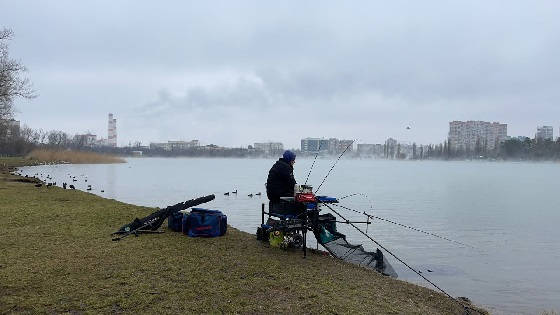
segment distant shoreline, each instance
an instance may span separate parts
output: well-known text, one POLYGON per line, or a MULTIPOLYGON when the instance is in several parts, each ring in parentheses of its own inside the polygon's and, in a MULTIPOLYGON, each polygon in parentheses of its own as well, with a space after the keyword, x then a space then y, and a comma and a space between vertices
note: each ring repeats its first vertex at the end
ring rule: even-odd
MULTIPOLYGON (((477 162, 500 163, 517 163, 521 162, 534 163, 560 163, 560 160, 549 160, 545 159, 541 160, 519 159, 520 160, 506 159, 508 160, 500 159, 415 159, 417 160, 409 159, 390 159, 371 157, 364 157, 344 156, 340 159, 349 160, 382 161, 413 162, 477 162)), ((128 159, 129 158, 136 158, 140 159, 145 158, 168 158, 172 159, 181 158, 190 159, 188 158, 197 159, 245 159, 249 160, 254 159, 259 159, 276 160, 280 158, 280 156, 271 157, 269 156, 250 156, 246 157, 230 156, 201 156, 179 155, 145 155, 141 156, 127 155, 122 155, 122 158, 128 159)), ((314 156, 305 155, 301 156, 297 156, 296 160, 312 160, 316 158, 314 156)), ((338 156, 318 156, 317 159, 324 160, 336 160, 338 156)))

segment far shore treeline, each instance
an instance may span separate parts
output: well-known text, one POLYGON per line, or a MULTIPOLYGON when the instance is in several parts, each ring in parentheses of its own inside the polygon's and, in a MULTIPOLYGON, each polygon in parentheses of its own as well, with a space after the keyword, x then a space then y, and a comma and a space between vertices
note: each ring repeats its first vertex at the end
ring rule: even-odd
POLYGON ((36 149, 26 155, 26 158, 42 162, 63 163, 63 162, 75 164, 96 164, 123 163, 127 162, 123 159, 112 155, 91 152, 68 150, 58 150, 36 149))
MULTIPOLYGON (((122 147, 90 146, 85 144, 82 137, 74 137, 62 131, 49 131, 35 130, 25 126, 19 132, 7 137, 5 133, 0 135, 0 156, 27 156, 32 152, 41 152, 42 160, 49 161, 67 161, 73 163, 85 163, 77 160, 88 160, 87 156, 78 154, 75 158, 76 162, 72 162, 67 151, 93 152, 107 155, 130 156, 137 155, 140 150, 143 156, 154 157, 232 157, 240 158, 277 157, 283 152, 270 152, 266 154, 251 147, 243 148, 231 148, 209 145, 169 151, 161 149, 155 149, 138 145, 122 147), (52 158, 53 152, 65 152, 65 158, 52 158)), ((423 145, 413 144, 407 155, 403 151, 400 144, 391 145, 383 144, 383 154, 379 156, 374 156, 353 151, 346 152, 345 157, 364 158, 379 158, 401 160, 454 160, 477 159, 504 160, 560 160, 560 139, 553 141, 526 138, 522 140, 516 138, 505 141, 492 150, 488 150, 482 145, 478 145, 471 149, 455 150, 445 141, 439 144, 423 145)), ((314 156, 314 154, 295 150, 299 157, 314 156)), ((92 159, 102 160, 99 156, 92 159)))

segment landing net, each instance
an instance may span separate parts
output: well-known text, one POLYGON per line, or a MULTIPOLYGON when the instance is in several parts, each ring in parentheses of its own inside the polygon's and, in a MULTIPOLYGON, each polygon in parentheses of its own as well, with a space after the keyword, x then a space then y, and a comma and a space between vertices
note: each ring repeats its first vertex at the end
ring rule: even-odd
POLYGON ((319 243, 333 256, 350 263, 375 270, 383 274, 396 278, 397 275, 392 266, 386 260, 382 252, 378 249, 374 252, 366 251, 362 245, 355 245, 348 242, 345 235, 336 230, 336 218, 331 214, 318 215, 317 227, 314 231, 315 236, 319 243))

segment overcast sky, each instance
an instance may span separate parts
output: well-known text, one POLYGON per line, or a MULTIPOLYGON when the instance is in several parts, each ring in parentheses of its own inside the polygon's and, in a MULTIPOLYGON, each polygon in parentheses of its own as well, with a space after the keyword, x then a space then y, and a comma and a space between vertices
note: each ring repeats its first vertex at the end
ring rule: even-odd
POLYGON ((388 137, 423 143, 441 142, 447 136, 449 120, 481 120, 507 122, 509 135, 533 135, 537 125, 554 125, 556 136, 560 120, 560 1, 317 1, 114 1, 0 1, 0 27, 10 27, 16 35, 10 45, 11 56, 22 61, 40 96, 34 100, 17 100, 17 119, 34 128, 63 130, 72 133, 90 131, 107 138, 107 114, 112 111, 117 119, 119 146, 137 140, 141 142, 198 139, 204 144, 242 146, 263 141, 281 141, 288 147, 299 147, 299 139, 310 136, 357 139, 362 143, 381 143, 388 137))

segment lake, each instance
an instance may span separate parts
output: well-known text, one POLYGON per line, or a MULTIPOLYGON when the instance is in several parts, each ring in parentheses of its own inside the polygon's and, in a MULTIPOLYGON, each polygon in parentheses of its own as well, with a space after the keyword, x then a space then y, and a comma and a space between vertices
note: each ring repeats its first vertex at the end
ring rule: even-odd
MULTIPOLYGON (((367 230, 372 237, 453 296, 464 296, 498 314, 530 314, 550 310, 560 311, 560 209, 560 192, 557 183, 560 178, 560 163, 548 163, 457 161, 397 161, 361 159, 341 159, 325 182, 318 194, 340 197, 355 193, 362 194, 340 200, 343 205, 470 245, 463 246, 379 220, 374 220, 367 230)), ((53 165, 26 167, 20 169, 23 174, 33 175, 39 173, 52 176, 59 186, 65 181, 72 184, 68 174, 76 176, 78 189, 85 190, 88 184, 92 185, 92 193, 137 205, 162 207, 204 195, 215 193, 217 199, 201 207, 223 210, 228 216, 228 223, 241 230, 254 234, 260 222, 261 203, 267 202, 264 184, 274 159, 138 158, 129 158, 126 164, 92 165, 53 165), (250 198, 247 194, 261 192, 263 196, 250 198), (235 190, 239 191, 237 195, 223 196, 235 190)), ((307 182, 317 188, 335 160, 319 158, 307 182)), ((401 279, 428 287, 432 287, 393 258, 386 255, 401 279)), ((339 224, 338 229, 347 235, 350 243, 363 243, 367 249, 375 249, 364 237, 347 226, 339 224)), ((304 183, 313 159, 298 159, 295 165, 295 176, 298 183, 304 183)), ((365 216, 343 210, 349 218, 363 221, 365 216)), ((115 222, 115 230, 126 222, 115 222)))

